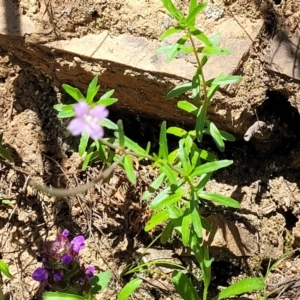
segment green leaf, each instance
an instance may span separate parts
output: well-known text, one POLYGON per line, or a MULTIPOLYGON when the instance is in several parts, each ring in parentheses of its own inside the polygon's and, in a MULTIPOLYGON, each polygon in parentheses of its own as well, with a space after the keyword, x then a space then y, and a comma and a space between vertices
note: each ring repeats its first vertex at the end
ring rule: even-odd
POLYGON ((85 297, 72 294, 57 292, 44 292, 42 296, 43 298, 43 300, 78 300, 87 300, 87 298, 85 297))
POLYGON ((181 137, 185 136, 187 133, 188 132, 183 129, 178 127, 169 127, 166 132, 169 134, 172 134, 176 136, 181 137))
POLYGON ((145 200, 149 198, 161 185, 165 178, 165 174, 163 173, 162 173, 153 181, 147 191, 144 192, 142 196, 142 200, 145 200))
POLYGON ((192 82, 192 95, 194 99, 194 100, 198 105, 200 102, 200 94, 201 80, 200 71, 197 69, 193 77, 192 82))
POLYGON ((218 77, 213 80, 212 84, 217 85, 226 85, 240 82, 242 80, 242 76, 228 75, 223 74, 225 73, 221 73, 218 77))
POLYGON ((108 98, 106 99, 101 99, 95 103, 95 107, 97 105, 107 106, 106 107, 111 105, 117 102, 119 100, 116 98, 108 98))
POLYGON ((182 94, 187 92, 187 91, 192 89, 192 82, 188 82, 188 83, 183 84, 179 86, 177 86, 169 92, 168 93, 166 97, 167 100, 169 100, 182 94))
POLYGON ((74 99, 78 102, 78 101, 83 100, 84 102, 85 98, 82 94, 78 89, 66 84, 63 84, 62 86, 65 91, 74 99))
POLYGON ((132 295, 135 290, 142 284, 142 280, 138 278, 135 278, 126 284, 120 292, 118 296, 117 300, 125 300, 131 295, 132 295))
POLYGON ((4 262, 0 260, 0 270, 6 277, 11 278, 12 278, 12 276, 9 271, 9 266, 4 262))
POLYGON ((191 177, 200 176, 200 175, 210 173, 222 168, 226 167, 232 164, 234 162, 231 160, 218 160, 220 161, 215 161, 206 163, 195 168, 193 172, 190 175, 191 177))
POLYGON ((159 142, 159 152, 158 157, 163 159, 167 160, 168 156, 168 147, 167 143, 166 128, 166 122, 164 121, 161 126, 159 142))
POLYGON ((91 282, 92 290, 92 294, 97 294, 103 291, 107 286, 110 280, 112 271, 108 270, 106 271, 105 271, 95 275, 92 279, 91 282))
POLYGON ((136 183, 136 178, 135 174, 134 169, 131 158, 130 157, 127 153, 124 158, 124 167, 127 177, 131 183, 135 185, 136 183))
POLYGON ((86 97, 86 101, 88 105, 91 105, 93 101, 94 97, 95 97, 99 90, 100 86, 97 86, 98 79, 97 75, 96 77, 94 77, 90 84, 89 84, 86 97))
POLYGON ((172 235, 172 233, 174 229, 174 227, 172 221, 170 220, 166 226, 164 228, 160 238, 160 242, 163 244, 167 243, 167 242, 172 235))
POLYGON ((223 140, 233 142, 236 140, 234 136, 231 134, 225 131, 221 130, 219 130, 219 132, 223 140))
POLYGON ((190 29, 191 34, 206 45, 212 47, 213 47, 213 43, 211 41, 204 33, 205 32, 200 31, 200 30, 193 26, 191 26, 190 29))
POLYGON ((150 220, 146 223, 145 230, 146 231, 148 231, 155 227, 157 225, 162 223, 168 219, 168 212, 166 211, 160 211, 160 212, 153 214, 150 220))
POLYGON ((228 55, 232 53, 228 50, 224 48, 222 48, 215 46, 208 46, 208 45, 204 47, 199 47, 197 50, 197 52, 202 54, 205 55, 228 55))
POLYGON ((152 201, 150 205, 150 208, 153 209, 153 205, 155 207, 157 203, 159 203, 168 197, 168 196, 171 191, 171 187, 169 186, 166 188, 157 195, 152 201))
POLYGON ((168 180, 171 184, 177 184, 177 175, 176 171, 175 171, 170 167, 166 161, 163 161, 159 163, 162 171, 166 176, 168 180))
POLYGON ((209 132, 218 148, 222 153, 225 149, 225 145, 221 135, 218 129, 213 122, 207 120, 207 127, 209 132))
POLYGON ((183 26, 175 26, 177 27, 172 27, 166 30, 159 38, 159 40, 162 40, 172 35, 181 31, 186 27, 183 26))
POLYGON ((191 14, 191 13, 197 5, 198 0, 190 0, 189 10, 189 14, 191 14))
POLYGON ((167 207, 169 214, 169 218, 172 219, 177 219, 183 216, 183 212, 178 206, 174 205, 169 205, 171 206, 167 207))
POLYGON ((192 217, 191 216, 190 210, 188 207, 185 211, 184 215, 182 219, 182 227, 181 225, 182 233, 182 242, 184 246, 188 246, 190 240, 191 232, 192 217))
POLYGON ((181 200, 181 199, 184 194, 183 192, 179 192, 174 194, 173 194, 164 199, 160 199, 160 201, 152 201, 151 206, 152 209, 163 209, 165 207, 175 203, 181 200))
POLYGON ((189 102, 185 100, 180 100, 182 101, 178 101, 177 104, 178 108, 179 108, 189 113, 196 114, 196 113, 198 109, 196 106, 189 102))
POLYGON ((201 105, 200 109, 198 110, 196 122, 196 135, 198 142, 200 142, 202 141, 204 125, 206 120, 206 105, 204 104, 205 105, 201 105))
POLYGON ((201 192, 198 193, 198 197, 203 199, 211 201, 227 207, 240 208, 241 206, 239 202, 235 200, 230 197, 214 193, 201 191, 201 192))
POLYGON ((122 120, 118 120, 117 122, 118 130, 119 145, 121 149, 122 148, 123 150, 125 142, 124 137, 124 133, 122 120))
POLYGON ((0 146, 0 156, 1 156, 10 161, 10 162, 14 162, 14 161, 9 151, 5 149, 1 144, 0 146))
POLYGON ((108 91, 100 97, 100 101, 101 100, 109 99, 111 97, 115 90, 113 89, 108 91))
MULTIPOLYGON (((195 20, 197 16, 207 5, 207 3, 202 3, 198 5, 192 9, 192 11, 189 12, 189 14, 186 19, 186 23, 190 26, 194 26, 195 24, 195 20)), ((190 5, 190 10, 191 10, 191 6, 193 5, 190 5)))
POLYGON ((79 155, 81 156, 85 153, 88 142, 90 135, 88 133, 84 132, 83 132, 81 136, 79 147, 79 155))
POLYGON ((243 279, 238 282, 235 283, 226 288, 227 289, 222 290, 218 296, 213 299, 216 300, 227 299, 230 297, 243 294, 246 293, 250 293, 254 291, 258 291, 263 289, 265 285, 263 279, 261 278, 252 278, 248 277, 248 278, 243 279))
POLYGON ((171 15, 174 18, 179 22, 184 22, 185 19, 184 16, 181 11, 178 10, 173 4, 171 0, 161 0, 164 6, 171 15))
POLYGON ((208 101, 210 101, 219 88, 219 85, 211 85, 207 93, 207 97, 208 101))
POLYGON ((181 299, 196 300, 200 300, 200 299, 195 288, 190 280, 190 279, 187 278, 185 274, 180 271, 175 270, 172 274, 172 281, 178 294, 183 298, 181 299))
POLYGON ((103 118, 101 121, 101 126, 105 127, 111 130, 118 130, 118 128, 117 124, 106 118, 103 118))
POLYGON ((179 156, 181 163, 183 169, 187 176, 191 169, 191 164, 189 159, 189 155, 188 152, 190 152, 189 149, 187 150, 183 139, 182 138, 179 142, 179 156))

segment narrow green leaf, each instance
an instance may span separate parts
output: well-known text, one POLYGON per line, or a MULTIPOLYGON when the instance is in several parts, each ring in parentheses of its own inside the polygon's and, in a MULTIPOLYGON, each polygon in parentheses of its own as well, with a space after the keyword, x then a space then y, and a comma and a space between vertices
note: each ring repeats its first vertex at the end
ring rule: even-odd
POLYGON ((167 143, 166 126, 166 122, 164 121, 161 126, 159 142, 159 152, 158 157, 163 159, 167 160, 168 156, 168 147, 167 143))
POLYGON ((200 300, 200 299, 194 286, 191 281, 187 278, 185 274, 180 271, 175 270, 172 274, 172 281, 178 294, 183 298, 181 299, 196 300, 200 300))
POLYGON ((177 86, 169 92, 168 93, 166 97, 167 100, 169 100, 178 96, 182 94, 187 92, 187 91, 192 89, 192 82, 188 82, 188 83, 183 84, 179 86, 177 86))
POLYGON ((178 206, 174 205, 171 205, 167 207, 167 209, 169 213, 169 218, 172 219, 177 219, 183 216, 183 212, 178 206))
POLYGON ((9 151, 5 149, 1 144, 0 147, 0 156, 1 156, 6 159, 10 161, 10 162, 14 162, 14 161, 9 151))
POLYGON ((199 69, 197 69, 192 79, 192 95, 194 99, 194 100, 198 105, 200 102, 200 96, 201 78, 199 69))
POLYGON ((163 244, 167 243, 169 239, 172 235, 174 228, 172 221, 170 220, 166 226, 165 226, 160 238, 160 242, 163 244))
POLYGON ((163 173, 162 173, 153 181, 147 191, 144 192, 142 196, 142 200, 147 200, 161 185, 165 178, 165 174, 163 173))
POLYGON ((142 284, 142 280, 138 278, 135 278, 126 284, 120 292, 118 296, 117 300, 125 300, 131 295, 132 295, 135 290, 142 284))
POLYGON ((178 10, 173 4, 171 0, 161 0, 165 8, 166 8, 173 18, 174 18, 179 22, 184 22, 185 19, 184 16, 181 11, 178 10))
POLYGON ((63 84, 62 86, 65 91, 74 99, 77 101, 83 100, 84 102, 85 98, 82 94, 78 89, 66 84, 63 84))
POLYGON ((181 31, 186 27, 183 26, 175 26, 177 27, 172 27, 166 30, 159 38, 159 40, 162 40, 172 35, 181 31))
POLYGON ((105 99, 101 99, 95 103, 95 106, 99 105, 106 106, 106 107, 111 105, 117 102, 119 100, 116 98, 107 98, 105 99))
POLYGON ((198 110, 196 122, 196 135, 198 142, 200 142, 202 141, 204 125, 206 120, 206 107, 205 105, 201 105, 200 109, 198 110))
POLYGON ((188 152, 185 146, 184 141, 182 138, 179 142, 179 156, 181 163, 183 169, 186 174, 188 174, 190 170, 191 166, 191 164, 189 158, 188 152))
POLYGON ((86 297, 76 295, 72 294, 57 292, 44 292, 42 296, 43 298, 43 300, 78 300, 87 300, 86 297))
POLYGON ((228 75, 221 73, 218 77, 213 80, 212 84, 217 85, 226 85, 240 82, 242 80, 242 76, 228 75))
POLYGON ((211 41, 204 33, 205 32, 200 31, 200 30, 193 26, 191 26, 190 29, 192 35, 195 36, 195 37, 206 45, 212 47, 213 47, 213 43, 211 41))
POLYGON ((203 199, 211 201, 227 207, 240 208, 241 206, 239 202, 235 200, 230 197, 214 193, 201 191, 201 192, 198 193, 198 197, 203 199))
POLYGON ((93 277, 91 281, 92 289, 92 294, 97 294, 102 292, 107 286, 110 280, 112 271, 108 270, 97 274, 93 277))
POLYGON ((187 42, 188 38, 188 36, 186 35, 182 37, 173 45, 171 47, 168 51, 167 60, 168 64, 170 62, 177 56, 181 49, 183 45, 187 42))
POLYGON ((162 223, 168 219, 168 212, 166 211, 160 211, 160 212, 153 214, 150 220, 146 223, 145 230, 146 231, 148 231, 155 227, 157 225, 162 223))
POLYGON ((261 278, 253 278, 249 277, 244 279, 243 279, 231 285, 225 289, 221 291, 219 295, 215 298, 214 299, 216 300, 227 299, 230 297, 240 295, 246 293, 250 293, 254 291, 258 291, 263 289, 265 285, 263 279, 261 278))
POLYGON ((182 219, 182 242, 184 246, 188 246, 190 239, 191 232, 191 228, 192 220, 190 210, 191 209, 187 208, 182 219))
POLYGON ((12 276, 9 271, 9 266, 4 262, 0 260, 0 270, 6 277, 11 278, 12 278, 12 276))
POLYGON ((195 168, 193 172, 189 175, 193 177, 203 175, 201 174, 205 174, 213 172, 221 168, 227 167, 228 166, 232 164, 234 162, 231 160, 218 160, 220 161, 215 161, 206 163, 195 168))
POLYGON ((176 193, 169 196, 166 198, 160 200, 162 201, 152 201, 151 206, 152 209, 162 209, 167 206, 175 203, 181 200, 182 197, 184 193, 183 192, 181 193, 176 193))
POLYGON ((108 91, 100 97, 100 101, 101 100, 109 99, 111 97, 115 90, 113 89, 108 91))
POLYGON ((225 149, 225 145, 221 135, 218 129, 213 122, 207 120, 207 127, 209 132, 218 148, 222 153, 225 149))
POLYGON ((166 132, 169 134, 172 134, 176 136, 181 137, 185 136, 187 133, 188 132, 183 129, 178 127, 169 127, 166 132))
POLYGON ((154 204, 154 206, 158 203, 159 203, 168 197, 168 196, 171 191, 171 187, 169 186, 166 188, 157 195, 152 201, 150 205, 150 208, 153 209, 152 205, 153 206, 154 204))
POLYGON ((180 100, 182 101, 178 101, 177 104, 178 108, 179 108, 189 113, 196 114, 196 113, 198 109, 196 106, 189 102, 185 100, 180 100))
MULTIPOLYGON (((202 3, 198 5, 193 9, 193 10, 189 12, 189 14, 186 19, 186 23, 190 26, 194 26, 195 24, 195 20, 197 16, 207 5, 207 3, 202 3)), ((190 4, 190 8, 191 10, 191 6, 190 4)))
POLYGON ((219 88, 219 85, 211 85, 207 93, 207 97, 208 101, 210 101, 219 88))
POLYGON ((83 132, 80 139, 79 150, 79 152, 78 150, 80 156, 81 156, 85 153, 88 142, 90 135, 88 134, 89 133, 83 132))
POLYGON ((118 130, 118 128, 117 124, 106 118, 103 118, 101 121, 101 126, 105 127, 111 130, 118 130))
POLYGON ((98 79, 97 75, 91 82, 88 87, 87 93, 86 96, 86 101, 90 106, 92 103, 94 98, 98 92, 100 88, 100 86, 97 86, 98 79))
POLYGON ((119 145, 122 150, 124 147, 125 142, 124 133, 122 120, 118 120, 117 122, 118 130, 119 145))
POLYGON ((236 140, 234 136, 231 134, 225 131, 221 130, 219 130, 221 136, 223 140, 233 142, 236 140))
POLYGON ((205 55, 230 55, 231 53, 230 51, 224 48, 222 48, 215 46, 207 46, 203 47, 199 47, 197 50, 197 52, 202 54, 205 55))
POLYGON ((177 184, 177 173, 170 167, 166 161, 163 161, 159 163, 162 171, 166 176, 168 180, 171 184, 177 184))
POLYGON ((130 156, 126 154, 124 158, 124 167, 127 177, 131 183, 135 185, 136 183, 136 178, 133 165, 130 156))
POLYGON ((189 9, 189 14, 191 14, 191 13, 197 5, 198 0, 190 0, 189 9))

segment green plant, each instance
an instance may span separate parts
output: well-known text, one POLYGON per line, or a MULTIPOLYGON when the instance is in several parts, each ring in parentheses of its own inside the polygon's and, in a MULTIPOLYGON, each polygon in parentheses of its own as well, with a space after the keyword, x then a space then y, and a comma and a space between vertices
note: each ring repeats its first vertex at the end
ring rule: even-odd
MULTIPOLYGON (((68 85, 63 86, 67 93, 79 103, 66 105, 56 105, 60 118, 75 117, 77 126, 69 125, 69 128, 74 135, 81 133, 81 138, 79 146, 79 155, 85 154, 83 169, 94 159, 100 158, 104 164, 113 167, 117 164, 121 165, 124 169, 130 182, 134 184, 137 180, 133 165, 135 159, 141 160, 146 159, 151 162, 153 167, 159 169, 159 175, 141 197, 143 201, 148 201, 153 212, 152 217, 146 225, 144 230, 149 231, 158 225, 164 226, 159 242, 164 244, 175 234, 180 234, 183 245, 190 248, 194 254, 201 270, 201 277, 196 279, 203 282, 203 287, 200 293, 203 300, 207 299, 211 276, 211 264, 213 259, 209 257, 209 247, 204 245, 203 230, 210 231, 210 225, 201 213, 205 210, 206 202, 233 208, 239 208, 240 204, 232 198, 206 190, 206 185, 215 171, 233 164, 231 160, 218 160, 216 155, 200 147, 204 135, 210 136, 220 151, 225 151, 225 141, 234 141, 234 136, 218 128, 208 116, 208 109, 212 99, 221 86, 239 82, 242 78, 238 76, 221 74, 215 78, 205 79, 204 68, 212 55, 226 55, 230 53, 227 49, 218 47, 219 34, 209 39, 204 32, 196 28, 195 24, 197 16, 206 7, 206 3, 199 3, 195 0, 190 0, 188 15, 184 14, 174 6, 172 0, 161 0, 168 13, 179 23, 174 27, 170 28, 160 36, 161 41, 174 34, 183 33, 175 44, 162 47, 158 49, 158 53, 167 53, 168 63, 181 53, 192 53, 195 57, 197 67, 191 81, 176 87, 167 94, 167 101, 189 92, 194 101, 182 100, 177 101, 178 108, 193 116, 195 120, 195 128, 189 131, 179 127, 167 127, 166 121, 161 124, 159 140, 159 149, 157 153, 150 154, 150 142, 145 150, 125 135, 122 120, 115 123, 107 119, 103 109, 96 111, 96 107, 111 105, 118 100, 111 97, 113 91, 106 92, 96 103, 94 99, 100 88, 97 84, 97 78, 93 79, 88 88, 86 98, 79 90, 68 85), (178 146, 175 150, 170 151, 167 139, 168 135, 178 136, 178 146), (103 138, 102 126, 114 132, 113 137, 103 138), (88 146, 89 139, 95 133, 99 134, 100 138, 94 138, 94 142, 88 146)), ((259 278, 246 278, 220 292, 214 299, 223 299, 250 291, 263 289, 265 283, 259 278)), ((193 286, 189 278, 180 269, 173 272, 172 279, 177 292, 185 299, 200 299, 199 292, 193 286)), ((122 295, 128 296, 141 282, 136 280, 128 284, 122 295)))
MULTIPOLYGON (((6 263, 1 260, 0 261, 0 272, 4 274, 6 277, 11 278, 12 278, 12 276, 9 271, 9 267, 6 263)), ((4 295, 1 287, 0 289, 0 300, 4 300, 4 295)))

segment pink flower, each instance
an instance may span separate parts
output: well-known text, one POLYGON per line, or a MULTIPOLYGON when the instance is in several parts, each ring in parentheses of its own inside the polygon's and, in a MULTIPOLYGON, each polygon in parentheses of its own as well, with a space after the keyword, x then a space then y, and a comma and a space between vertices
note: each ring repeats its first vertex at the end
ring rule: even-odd
POLYGON ((74 238, 71 242, 71 246, 73 246, 73 250, 78 253, 79 251, 84 249, 85 244, 85 240, 83 236, 78 236, 74 238))
POLYGON ((89 108, 88 104, 84 102, 80 102, 74 105, 75 117, 70 123, 68 128, 74 136, 80 135, 84 132, 89 134, 92 139, 97 140, 103 137, 104 131, 101 125, 99 124, 102 119, 108 116, 108 110, 103 106, 97 106, 93 108, 89 108))

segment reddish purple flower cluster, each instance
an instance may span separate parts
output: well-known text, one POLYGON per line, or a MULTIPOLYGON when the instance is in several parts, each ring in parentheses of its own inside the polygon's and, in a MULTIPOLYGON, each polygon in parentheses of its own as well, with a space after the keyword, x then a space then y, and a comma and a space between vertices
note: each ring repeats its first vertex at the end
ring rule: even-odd
POLYGON ((85 246, 85 240, 83 236, 77 236, 70 242, 68 238, 69 232, 66 230, 59 234, 55 241, 48 241, 44 242, 44 249, 41 253, 40 256, 44 266, 37 268, 33 273, 32 278, 48 287, 50 290, 69 293, 78 295, 82 295, 83 292, 88 293, 91 289, 91 285, 90 280, 94 277, 95 267, 91 266, 86 267, 80 266, 78 254, 85 246))

